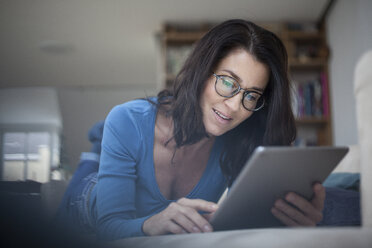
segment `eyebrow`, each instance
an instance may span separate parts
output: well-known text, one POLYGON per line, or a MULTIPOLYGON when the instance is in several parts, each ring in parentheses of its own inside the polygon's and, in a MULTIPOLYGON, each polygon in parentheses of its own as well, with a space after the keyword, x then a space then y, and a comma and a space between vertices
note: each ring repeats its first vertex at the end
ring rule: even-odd
MULTIPOLYGON (((239 82, 242 82, 242 79, 236 74, 232 71, 227 69, 224 69, 220 71, 224 71, 228 73, 235 79, 239 82)), ((258 91, 262 93, 264 92, 264 89, 257 87, 250 87, 249 89, 252 89, 258 91)), ((243 89, 246 90, 247 90, 247 89, 243 89)))

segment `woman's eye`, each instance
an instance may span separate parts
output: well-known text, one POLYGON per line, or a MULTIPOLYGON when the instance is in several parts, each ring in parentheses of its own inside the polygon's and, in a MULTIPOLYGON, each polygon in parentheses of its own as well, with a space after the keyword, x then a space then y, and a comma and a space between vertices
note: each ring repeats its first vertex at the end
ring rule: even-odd
POLYGON ((232 88, 234 84, 231 82, 225 79, 222 79, 223 85, 227 87, 232 88))
POLYGON ((258 96, 256 96, 252 94, 247 94, 245 98, 247 100, 253 102, 253 101, 257 101, 258 100, 258 96))

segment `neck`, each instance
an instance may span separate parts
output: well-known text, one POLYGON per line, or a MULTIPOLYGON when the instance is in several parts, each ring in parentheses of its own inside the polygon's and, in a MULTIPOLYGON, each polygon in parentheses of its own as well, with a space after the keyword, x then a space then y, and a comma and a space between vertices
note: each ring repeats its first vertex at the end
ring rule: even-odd
MULTIPOLYGON (((156 123, 155 126, 158 132, 159 136, 158 135, 159 140, 163 146, 166 146, 167 148, 174 149, 176 148, 176 143, 173 137, 174 129, 174 125, 172 117, 167 117, 163 111, 159 111, 157 115, 156 123)), ((202 147, 210 145, 210 146, 214 143, 215 137, 213 136, 211 137, 206 137, 202 139, 196 143, 191 145, 186 145, 179 148, 176 150, 182 149, 189 150, 199 149, 202 147)))

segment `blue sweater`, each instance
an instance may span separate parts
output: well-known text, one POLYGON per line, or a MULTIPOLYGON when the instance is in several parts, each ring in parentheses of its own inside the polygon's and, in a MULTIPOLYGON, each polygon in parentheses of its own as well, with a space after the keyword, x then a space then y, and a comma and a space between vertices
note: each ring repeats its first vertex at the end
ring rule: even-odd
MULTIPOLYGON (((136 236, 143 236, 142 226, 145 220, 166 208, 172 201, 165 198, 160 191, 155 177, 153 156, 154 138, 154 131, 156 116, 156 106, 145 100, 136 100, 114 107, 110 112, 105 121, 100 162, 97 185, 93 188, 89 204, 91 214, 96 221, 96 225, 98 237, 104 240, 112 240, 136 236)), ((216 203, 226 188, 225 180, 220 169, 219 160, 222 146, 221 140, 217 138, 211 152, 207 166, 200 180, 186 197, 192 199, 202 199, 216 203)))

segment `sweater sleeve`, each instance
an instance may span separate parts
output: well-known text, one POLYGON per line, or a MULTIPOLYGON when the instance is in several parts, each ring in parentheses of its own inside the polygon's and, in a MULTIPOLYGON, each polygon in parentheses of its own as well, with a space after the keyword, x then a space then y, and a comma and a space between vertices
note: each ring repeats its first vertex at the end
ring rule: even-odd
POLYGON ((149 216, 138 218, 136 216, 135 196, 136 192, 136 165, 139 159, 139 155, 141 151, 141 143, 142 137, 134 115, 124 106, 121 105, 116 107, 110 112, 105 121, 99 172, 98 174, 97 193, 97 234, 99 239, 104 240, 112 240, 129 237, 144 235, 142 228, 143 223, 149 216))

